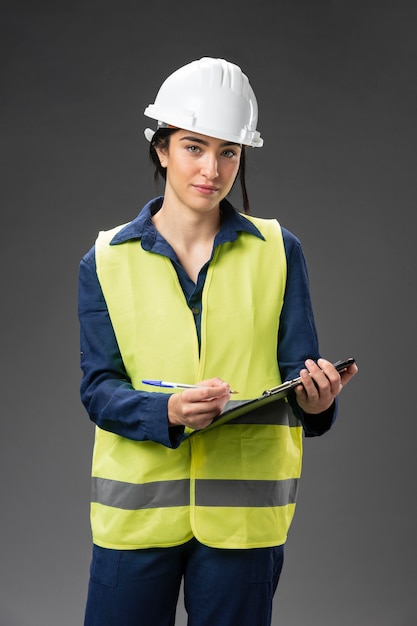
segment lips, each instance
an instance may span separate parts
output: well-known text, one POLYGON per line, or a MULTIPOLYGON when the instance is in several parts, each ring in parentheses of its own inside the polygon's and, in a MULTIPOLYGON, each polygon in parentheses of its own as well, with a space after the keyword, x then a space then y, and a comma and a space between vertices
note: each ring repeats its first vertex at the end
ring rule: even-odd
POLYGON ((214 186, 208 185, 203 185, 196 184, 192 186, 195 187, 193 188, 205 195, 209 195, 214 193, 218 191, 219 189, 220 188, 214 186))

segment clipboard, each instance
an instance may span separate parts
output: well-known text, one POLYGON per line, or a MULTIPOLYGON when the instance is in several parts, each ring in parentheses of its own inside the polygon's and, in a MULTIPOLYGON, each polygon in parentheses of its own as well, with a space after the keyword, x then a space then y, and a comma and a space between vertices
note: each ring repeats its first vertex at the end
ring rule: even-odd
MULTIPOLYGON (((286 381, 277 386, 265 390, 262 395, 254 399, 246 400, 230 400, 225 406, 221 414, 208 426, 203 429, 191 431, 188 436, 192 436, 199 433, 203 434, 207 431, 239 418, 247 413, 256 411, 260 417, 270 409, 269 405, 285 398, 291 390, 301 383, 301 376, 293 379, 286 381)), ((344 370, 355 362, 354 358, 347 359, 338 361, 333 364, 337 371, 340 372, 344 370)))

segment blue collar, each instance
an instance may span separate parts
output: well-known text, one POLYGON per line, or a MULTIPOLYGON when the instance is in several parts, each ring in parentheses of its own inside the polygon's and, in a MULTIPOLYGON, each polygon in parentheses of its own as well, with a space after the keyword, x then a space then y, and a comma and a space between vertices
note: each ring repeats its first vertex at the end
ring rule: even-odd
MULTIPOLYGON (((153 250, 155 243, 160 236, 157 231, 152 221, 152 216, 162 207, 163 197, 157 197, 146 204, 137 217, 121 229, 111 240, 110 245, 117 245, 131 240, 140 239, 143 249, 148 251, 153 250)), ((230 202, 224 199, 220 205, 223 219, 220 231, 216 234, 214 245, 216 246, 223 243, 235 241, 237 239, 238 233, 242 231, 263 239, 263 236, 255 225, 241 214, 232 206, 230 202)))

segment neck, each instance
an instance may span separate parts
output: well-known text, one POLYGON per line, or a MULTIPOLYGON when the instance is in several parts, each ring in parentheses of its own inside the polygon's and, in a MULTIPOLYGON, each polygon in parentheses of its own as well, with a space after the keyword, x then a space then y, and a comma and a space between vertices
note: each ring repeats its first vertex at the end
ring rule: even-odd
POLYGON ((153 217, 153 221, 158 231, 168 242, 174 250, 181 264, 192 280, 196 283, 200 269, 211 257, 215 237, 220 228, 221 222, 221 215, 219 207, 203 213, 190 209, 178 208, 173 205, 169 205, 164 202, 162 207, 153 217))
POLYGON ((172 242, 183 246, 194 245, 198 242, 213 241, 215 236, 219 230, 221 225, 221 214, 219 206, 203 212, 187 207, 180 206, 167 202, 165 198, 161 208, 153 217, 153 221, 157 229, 161 234, 175 248, 172 242))

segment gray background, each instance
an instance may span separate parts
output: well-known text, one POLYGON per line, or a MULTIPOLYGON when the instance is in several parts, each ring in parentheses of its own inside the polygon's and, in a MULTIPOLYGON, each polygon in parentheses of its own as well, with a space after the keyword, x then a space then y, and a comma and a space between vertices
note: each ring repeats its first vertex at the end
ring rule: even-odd
MULTIPOLYGON (((155 192, 143 132, 143 108, 152 101, 162 80, 180 65, 205 55, 224 57, 239 64, 249 76, 260 105, 259 127, 266 142, 263 149, 250 151, 248 181, 253 215, 275 217, 300 237, 309 263, 313 299, 323 354, 333 360, 353 354, 359 362, 360 374, 342 394, 340 417, 333 430, 321 439, 307 440, 299 504, 287 546, 285 567, 275 604, 274 624, 282 626, 411 626, 416 623, 415 400, 415 245, 414 222, 416 191, 416 4, 412 1, 326 0, 259 0, 255 2, 89 2, 5 0, 2 4, 2 186, 1 221, 2 321, 1 540, 0 626, 76 626, 82 623, 90 559, 89 480, 93 427, 79 401, 79 367, 76 298, 78 261, 92 244, 98 230, 129 220, 155 192)), ((186 624, 180 602, 178 625, 186 624)))

